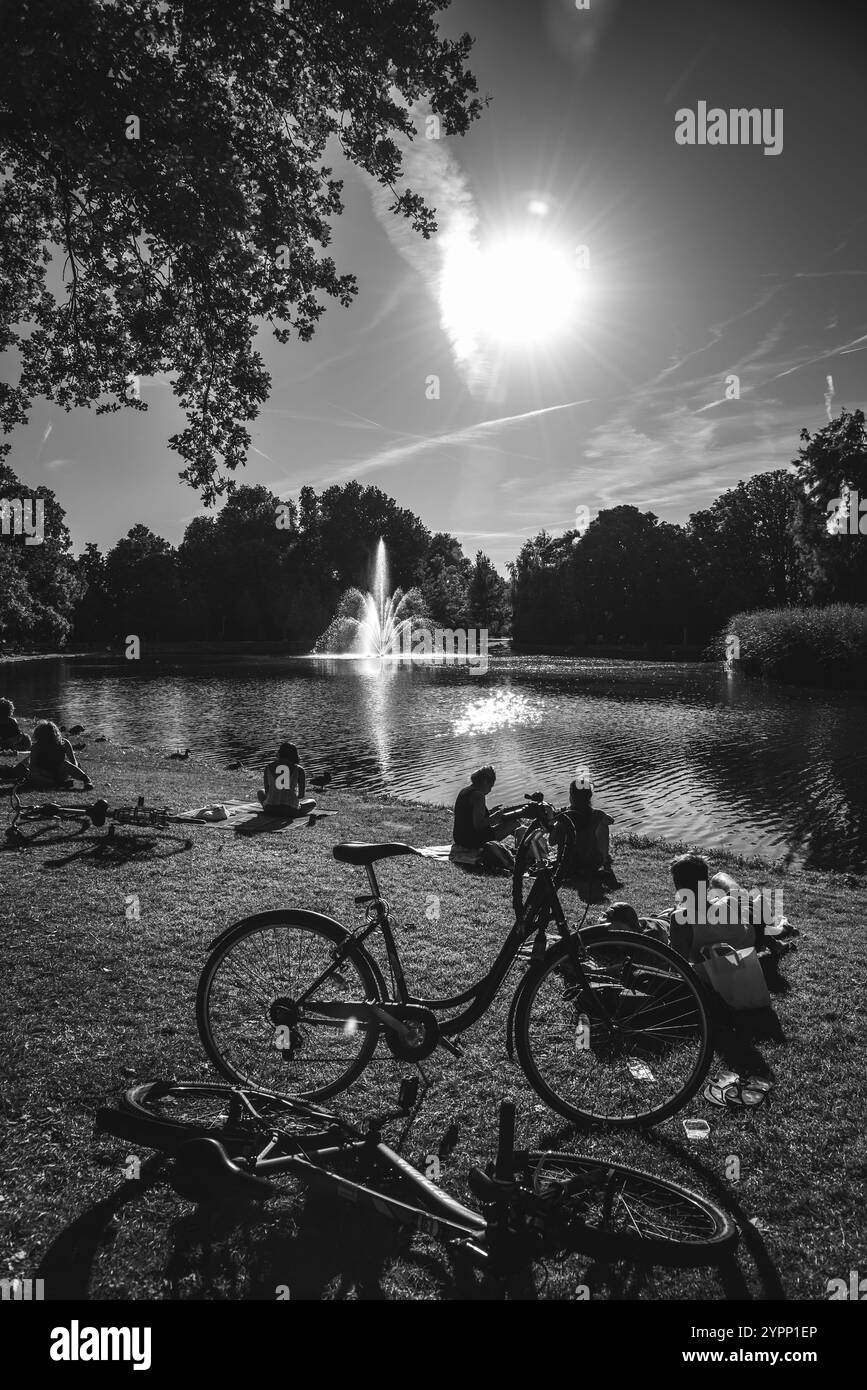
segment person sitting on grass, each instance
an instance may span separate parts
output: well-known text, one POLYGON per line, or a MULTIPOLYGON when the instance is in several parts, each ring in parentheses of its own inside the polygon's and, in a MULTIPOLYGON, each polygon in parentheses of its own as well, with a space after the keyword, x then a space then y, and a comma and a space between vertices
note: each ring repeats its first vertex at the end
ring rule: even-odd
POLYGON ((79 765, 71 745, 52 721, 44 720, 37 723, 34 730, 29 756, 18 765, 19 772, 26 775, 26 782, 30 787, 49 788, 65 787, 72 781, 81 781, 84 790, 92 790, 94 784, 79 765))
POLYGON ((316 805, 315 799, 305 797, 306 783, 306 771, 300 764, 297 747, 292 742, 282 742, 278 750, 276 760, 266 765, 264 769, 264 788, 256 793, 265 814, 287 818, 308 814, 316 805))
POLYGON ((488 811, 486 799, 496 782, 496 773, 492 766, 486 765, 473 772, 468 785, 459 792, 454 805, 453 843, 460 850, 481 852, 493 842, 500 842, 515 832, 522 822, 521 812, 488 811))
MULTIPOLYGON (((719 872, 711 876, 708 862, 698 854, 685 853, 672 860, 670 866, 676 901, 674 909, 662 909, 641 922, 666 927, 670 945, 687 959, 698 959, 701 947, 696 940, 696 928, 723 925, 735 945, 754 944, 761 950, 764 933, 761 895, 753 905, 750 895, 727 873, 719 872), (736 928, 743 932, 743 941, 735 935, 736 928)), ((699 931, 699 942, 705 932, 699 931)))
POLYGON ((15 708, 12 700, 0 698, 0 748, 18 751, 28 751, 31 745, 30 738, 21 731, 18 721, 14 717, 15 708))
POLYGON ((566 813, 575 830, 575 844, 567 870, 571 877, 589 880, 595 876, 604 887, 616 888, 620 886, 611 864, 609 827, 615 819, 605 812, 592 806, 593 791, 592 786, 579 785, 574 779, 569 786, 569 809, 566 813))

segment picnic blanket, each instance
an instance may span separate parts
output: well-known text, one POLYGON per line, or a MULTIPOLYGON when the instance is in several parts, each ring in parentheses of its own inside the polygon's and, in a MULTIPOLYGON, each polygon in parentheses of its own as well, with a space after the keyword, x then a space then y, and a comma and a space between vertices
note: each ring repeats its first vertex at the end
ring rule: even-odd
POLYGON ((466 866, 474 867, 478 865, 480 858, 480 850, 466 849, 451 843, 443 845, 439 845, 417 848, 414 852, 423 857, 460 864, 466 866))
MULTIPOLYGON (((290 819, 265 814, 259 802, 230 800, 176 813, 175 819, 225 830, 229 829, 238 834, 249 835, 260 833, 279 833, 295 830, 308 824, 308 814, 304 813, 290 819)), ((317 819, 324 814, 334 814, 317 811, 313 813, 317 819)))

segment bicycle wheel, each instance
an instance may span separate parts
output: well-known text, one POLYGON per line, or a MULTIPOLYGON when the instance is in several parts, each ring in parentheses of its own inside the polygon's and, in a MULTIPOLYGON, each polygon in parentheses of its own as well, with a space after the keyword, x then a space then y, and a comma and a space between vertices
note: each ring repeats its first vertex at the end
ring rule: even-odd
POLYGON ((515 1017, 515 1037, 519 1060, 533 1088, 555 1110, 572 1120, 620 1127, 656 1124, 676 1112, 699 1088, 712 1058, 712 1041, 700 984, 686 962, 669 947, 634 932, 594 928, 580 934, 587 955, 582 963, 583 983, 576 975, 565 944, 552 947, 538 968, 529 972, 521 989, 515 1017))
POLYGON ((529 830, 517 849, 512 880, 512 898, 516 919, 522 919, 540 869, 546 865, 552 877, 555 888, 561 883, 575 842, 575 830, 569 817, 563 812, 558 812, 549 831, 539 828, 529 830))
POLYGON ((719 1262, 731 1255, 740 1237, 736 1226, 727 1214, 706 1199, 674 1183, 622 1165, 577 1156, 532 1152, 520 1175, 523 1184, 532 1190, 534 1211, 542 1220, 547 1238, 559 1238, 565 1247, 612 1259, 627 1259, 672 1266, 691 1266, 719 1262))
POLYGON ((216 945, 200 976, 196 1004, 197 1026, 207 1054, 222 1075, 240 1085, 309 1099, 326 1098, 346 1089, 365 1068, 376 1047, 379 1026, 360 1019, 330 1016, 316 1007, 361 1003, 381 997, 374 965, 362 948, 351 944, 338 969, 335 965, 336 950, 347 942, 347 933, 335 921, 309 913, 289 911, 265 913, 241 921, 216 945), (300 1005, 295 1002, 313 988, 313 993, 300 1005))
MULTIPOLYGON (((260 1091, 247 1093, 252 1110, 240 1100, 238 1089, 225 1084, 166 1081, 143 1083, 126 1091, 119 1102, 123 1118, 135 1126, 140 1141, 165 1153, 174 1154, 192 1139, 216 1138, 231 1155, 257 1151, 270 1136, 278 1134, 280 1154, 335 1140, 346 1129, 337 1118, 274 1094, 260 1091)), ((135 1132, 126 1127, 126 1135, 135 1132)))

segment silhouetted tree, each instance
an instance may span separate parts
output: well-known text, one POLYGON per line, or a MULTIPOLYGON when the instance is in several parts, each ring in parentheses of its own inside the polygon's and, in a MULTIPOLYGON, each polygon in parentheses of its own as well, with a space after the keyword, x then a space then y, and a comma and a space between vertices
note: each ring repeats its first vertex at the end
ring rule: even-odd
POLYGON ((36 503, 43 504, 42 542, 29 543, 25 533, 15 534, 15 516, 10 506, 7 534, 0 534, 0 641, 14 642, 31 641, 63 645, 71 632, 71 619, 81 588, 71 550, 71 542, 64 511, 50 488, 26 488, 11 468, 0 460, 0 500, 11 504, 18 500, 36 523, 38 517, 36 503))
POLYGON ((842 601, 867 602, 867 534, 861 534, 860 520, 867 533, 867 513, 858 516, 860 500, 867 500, 867 422, 863 411, 851 412, 843 411, 826 426, 812 436, 805 428, 800 437, 804 444, 795 463, 805 493, 799 514, 798 539, 808 577, 809 596, 812 602, 842 601), (850 510, 856 515, 849 521, 850 497, 855 500, 850 510))
POLYGON ((98 411, 144 407, 128 377, 167 373, 188 423, 170 442, 185 464, 182 476, 210 502, 230 484, 225 472, 243 465, 250 439, 247 428, 272 386, 254 337, 264 320, 280 342, 311 337, 324 310, 322 295, 350 305, 357 286, 327 255, 332 220, 342 212, 342 184, 323 160, 329 145, 395 195, 391 210, 426 238, 436 229, 434 211, 401 182, 402 158, 395 137, 413 136, 422 97, 447 135, 463 135, 482 109, 467 62, 472 39, 441 40, 436 23, 443 4, 425 0, 334 6, 330 0, 218 0, 166 4, 159 0, 69 0, 64 5, 5 0, 0 28, 0 168, 0 341, 21 354, 18 383, 0 387, 0 425, 7 430, 27 419, 32 399, 43 395, 67 409, 100 401, 98 411), (60 302, 50 288, 48 266, 58 247, 63 286, 60 302))
POLYGON ((180 608, 180 595, 176 553, 167 540, 157 536, 144 525, 138 524, 108 552, 105 562, 105 583, 113 603, 112 630, 110 636, 117 642, 130 635, 156 640, 172 638, 178 635, 180 608))
POLYGON ((466 628, 470 626, 468 594, 472 565, 456 538, 447 533, 436 533, 432 538, 428 549, 422 576, 421 587, 432 621, 439 626, 451 629, 466 628))
POLYGON ((473 565, 468 588, 469 626, 487 630, 493 636, 501 635, 508 622, 507 605, 508 593, 506 583, 498 573, 489 558, 480 550, 473 565))

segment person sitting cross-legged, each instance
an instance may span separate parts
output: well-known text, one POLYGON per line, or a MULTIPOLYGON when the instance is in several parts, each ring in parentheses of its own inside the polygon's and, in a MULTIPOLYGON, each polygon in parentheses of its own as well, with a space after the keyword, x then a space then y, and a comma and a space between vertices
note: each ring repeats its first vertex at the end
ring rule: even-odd
POLYGON ((307 814, 315 808, 316 799, 305 797, 306 785, 306 771, 300 764, 298 750, 294 744, 287 741, 280 744, 276 759, 264 767, 264 788, 256 793, 266 815, 288 819, 307 814))

